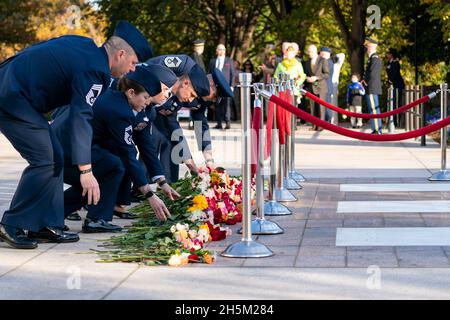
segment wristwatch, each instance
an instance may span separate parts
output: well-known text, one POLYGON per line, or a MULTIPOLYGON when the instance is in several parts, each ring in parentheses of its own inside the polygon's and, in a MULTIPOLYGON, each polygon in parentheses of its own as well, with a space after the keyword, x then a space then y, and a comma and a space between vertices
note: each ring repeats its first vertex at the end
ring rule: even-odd
POLYGON ((84 170, 80 170, 80 174, 84 174, 91 173, 92 172, 92 168, 91 168, 84 170))

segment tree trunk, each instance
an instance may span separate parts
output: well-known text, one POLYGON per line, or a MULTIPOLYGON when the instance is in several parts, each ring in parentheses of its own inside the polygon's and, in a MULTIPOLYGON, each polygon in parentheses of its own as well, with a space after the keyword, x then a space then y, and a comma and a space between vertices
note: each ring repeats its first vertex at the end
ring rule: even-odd
POLYGON ((364 54, 363 45, 365 37, 365 25, 366 15, 365 0, 352 0, 352 20, 351 31, 345 21, 345 19, 341 9, 335 0, 330 0, 334 15, 338 24, 345 42, 350 60, 350 64, 352 73, 358 73, 362 76, 364 69, 364 54))

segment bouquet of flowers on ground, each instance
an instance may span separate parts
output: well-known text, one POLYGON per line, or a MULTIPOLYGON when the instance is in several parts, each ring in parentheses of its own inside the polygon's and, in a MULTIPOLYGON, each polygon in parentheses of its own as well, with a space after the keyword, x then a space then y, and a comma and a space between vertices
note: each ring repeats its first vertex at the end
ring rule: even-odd
MULTIPOLYGON (((238 177, 232 177, 227 173, 225 169, 219 167, 215 169, 205 168, 200 169, 199 177, 201 178, 201 182, 199 186, 206 199, 208 206, 207 211, 214 216, 214 223, 218 224, 223 223, 229 225, 233 225, 242 221, 242 212, 241 208, 242 200, 242 180, 238 177)), ((255 192, 255 184, 252 183, 253 196, 255 192)))
POLYGON ((149 204, 146 200, 129 211, 139 214, 139 219, 135 220, 127 229, 127 233, 113 237, 106 242, 105 246, 107 250, 97 251, 101 257, 100 262, 140 262, 150 265, 156 265, 167 264, 171 266, 180 266, 192 262, 210 263, 214 262, 214 256, 204 247, 211 241, 219 241, 225 239, 232 231, 228 228, 223 228, 215 221, 213 213, 210 209, 210 205, 206 196, 202 194, 203 177, 186 177, 171 185, 181 196, 177 201, 172 201, 162 193, 157 194, 165 202, 172 216, 166 222, 159 222, 149 204))

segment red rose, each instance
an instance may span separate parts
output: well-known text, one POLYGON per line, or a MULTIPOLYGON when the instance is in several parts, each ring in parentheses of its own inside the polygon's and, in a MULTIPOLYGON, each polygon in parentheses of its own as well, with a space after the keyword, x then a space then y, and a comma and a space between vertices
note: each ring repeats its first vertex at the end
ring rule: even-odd
POLYGON ((188 256, 188 260, 191 261, 199 261, 199 256, 196 254, 191 254, 188 256))
POLYGON ((216 228, 212 230, 211 235, 212 241, 218 241, 222 240, 226 238, 226 231, 221 231, 220 228, 216 228))

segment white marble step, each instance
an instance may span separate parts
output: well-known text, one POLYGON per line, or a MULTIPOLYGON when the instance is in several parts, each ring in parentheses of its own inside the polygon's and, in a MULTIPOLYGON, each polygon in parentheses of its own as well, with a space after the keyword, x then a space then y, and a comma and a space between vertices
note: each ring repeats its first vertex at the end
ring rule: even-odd
POLYGON ((450 246, 450 228, 440 227, 403 227, 401 228, 337 228, 336 239, 336 246, 450 246))
POLYGON ((372 184, 340 184, 340 191, 345 192, 446 192, 450 191, 450 183, 405 183, 391 184, 376 183, 372 184))
POLYGON ((424 201, 338 201, 337 213, 423 213, 450 212, 450 201, 444 200, 428 200, 424 201))

